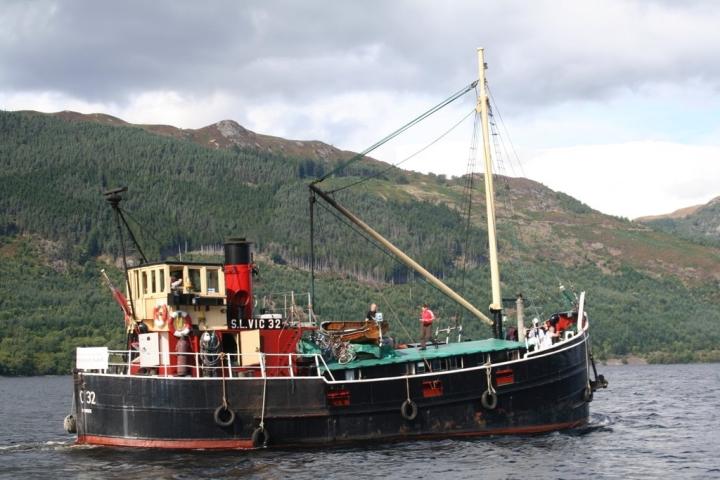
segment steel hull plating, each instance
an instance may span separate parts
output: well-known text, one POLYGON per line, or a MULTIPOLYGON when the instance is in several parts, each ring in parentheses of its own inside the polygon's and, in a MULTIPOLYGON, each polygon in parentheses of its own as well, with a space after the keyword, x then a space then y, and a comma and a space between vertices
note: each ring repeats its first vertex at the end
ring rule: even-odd
POLYGON ((589 407, 583 396, 588 380, 586 337, 582 337, 534 357, 492 364, 492 383, 497 393, 497 405, 492 410, 483 406, 480 398, 487 389, 487 368, 480 366, 401 377, 332 382, 320 377, 227 378, 172 378, 80 373, 75 375, 75 391, 78 443, 161 448, 254 448, 262 445, 252 439, 252 433, 263 421, 268 446, 326 445, 371 440, 392 441, 439 437, 534 433, 574 427, 587 422, 589 407), (223 382, 228 404, 236 414, 234 422, 225 428, 217 424, 214 414, 223 397, 223 382), (401 413, 401 406, 409 397, 417 406, 417 416, 411 420, 401 413))

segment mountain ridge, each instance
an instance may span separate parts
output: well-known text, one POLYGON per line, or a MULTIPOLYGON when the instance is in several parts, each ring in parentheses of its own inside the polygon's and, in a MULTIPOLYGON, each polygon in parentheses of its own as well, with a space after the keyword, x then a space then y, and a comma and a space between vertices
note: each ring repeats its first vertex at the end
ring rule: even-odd
POLYGON ((634 221, 642 222, 645 223, 650 221, 666 219, 683 219, 694 214, 699 210, 710 205, 720 202, 720 195, 703 204, 699 204, 681 208, 669 213, 653 215, 643 216, 635 218, 634 221))
POLYGON ((699 244, 716 246, 720 247, 720 195, 704 204, 681 209, 666 215, 643 217, 636 220, 658 231, 662 231, 699 244))
POLYGON ((318 140, 295 140, 253 132, 231 119, 225 119, 197 129, 186 129, 164 124, 134 124, 117 117, 102 113, 96 113, 86 114, 68 110, 56 112, 42 112, 30 110, 21 110, 16 113, 49 116, 72 122, 93 122, 105 125, 131 127, 140 128, 148 132, 177 139, 188 140, 207 147, 216 149, 237 147, 242 148, 253 148, 273 153, 306 158, 328 162, 335 160, 345 160, 352 157, 356 153, 339 149, 331 145, 318 140))

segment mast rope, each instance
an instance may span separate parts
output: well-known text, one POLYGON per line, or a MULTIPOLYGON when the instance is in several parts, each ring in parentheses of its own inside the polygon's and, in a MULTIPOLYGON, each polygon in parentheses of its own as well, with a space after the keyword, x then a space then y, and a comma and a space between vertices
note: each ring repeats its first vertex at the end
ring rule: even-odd
POLYGON ((143 224, 139 221, 132 215, 128 211, 123 208, 119 207, 122 213, 135 223, 138 228, 143 236, 144 237, 150 237, 150 239, 156 243, 159 248, 162 248, 163 244, 145 228, 143 224))
POLYGON ((402 160, 383 169, 373 174, 360 179, 347 185, 328 191, 327 194, 332 194, 352 187, 378 177, 383 174, 395 168, 422 153, 444 138, 459 126, 468 118, 475 113, 474 107, 469 113, 465 115, 450 128, 435 139, 410 155, 402 160))
MULTIPOLYGON (((509 131, 505 123, 488 84, 487 88, 492 108, 490 114, 492 119, 491 128, 493 131, 494 147, 497 158, 507 157, 509 166, 513 176, 520 176, 524 178, 528 178, 525 172, 516 149, 510 137, 509 131), (499 126, 495 119, 495 114, 496 114, 505 135, 501 135, 499 126), (517 163, 519 174, 515 171, 514 164, 517 163)), ((530 276, 528 270, 523 266, 523 262, 517 262, 517 267, 519 271, 520 280, 524 288, 531 286, 527 281, 530 276)), ((534 312, 536 317, 541 317, 543 315, 534 299, 535 295, 529 295, 526 299, 529 308, 534 312)), ((506 204, 510 213, 511 218, 515 218, 516 214, 511 196, 507 195, 506 197, 497 199, 506 204)), ((511 241, 517 248, 518 242, 514 229, 511 229, 512 234, 511 241)), ((561 280, 557 275, 554 269, 551 269, 551 273, 558 284, 562 284, 561 280)), ((510 184, 506 175, 503 181, 507 190, 510 190, 510 184)), ((500 161, 499 166, 506 171, 504 162, 500 161)), ((530 194, 540 200, 533 189, 530 194)))
MULTIPOLYGON (((365 240, 371 245, 399 265, 405 265, 402 262, 375 242, 372 238, 368 237, 366 234, 326 205, 320 201, 316 203, 324 210, 331 214, 338 221, 352 230, 365 240)), ((439 293, 444 294, 441 290, 421 276, 421 280, 427 285, 438 291, 439 293)), ((413 336, 409 334, 405 326, 401 323, 400 323, 403 328, 410 339, 414 340, 413 336)))
MULTIPOLYGON (((477 148, 481 127, 481 116, 474 107, 475 116, 466 172, 466 179, 463 191, 463 198, 467 198, 465 234, 463 250, 461 281, 460 291, 465 295, 465 285, 467 274, 467 261, 470 250, 470 233, 474 183, 477 155, 477 148)), ((456 325, 462 325, 464 311, 461 308, 456 315, 456 325)), ((479 98, 480 92, 476 85, 475 91, 476 97, 479 98)), ((485 83, 487 88, 487 79, 485 83)))
POLYGON ((312 182, 312 184, 320 183, 339 171, 360 160, 368 154, 427 118, 472 90, 476 87, 477 81, 463 88, 440 103, 425 112, 361 152, 355 155, 345 162, 342 162, 335 168, 321 177, 312 182))
POLYGON ((267 379, 267 371, 264 371, 263 376, 264 376, 262 396, 262 401, 261 416, 259 426, 260 429, 264 430, 264 423, 266 404, 267 379))
POLYGON ((228 406, 226 390, 225 367, 224 363, 225 353, 221 351, 220 356, 220 360, 222 376, 222 406, 226 411, 228 408, 228 406))
MULTIPOLYGON (((504 141, 498 130, 494 112, 491 107, 489 112, 492 141, 492 145, 497 161, 498 170, 506 173, 505 175, 494 174, 496 181, 504 186, 507 191, 511 189, 507 174, 507 170, 503 157, 503 153, 507 155, 507 150, 505 146, 504 141)), ((512 227, 512 219, 516 218, 516 213, 511 195, 500 195, 501 189, 499 189, 496 198, 499 203, 504 205, 510 211, 505 226, 512 227)), ((524 289, 527 285, 524 280, 529 276, 527 271, 523 266, 522 262, 518 262, 517 267, 520 272, 520 280, 524 289)), ((534 311, 536 317, 542 316, 532 296, 527 299, 528 305, 528 309, 534 311)), ((510 241, 517 251, 518 241, 515 230, 509 227, 510 237, 510 241)))
MULTIPOLYGON (((471 224, 472 202, 473 196, 475 169, 477 153, 477 144, 480 125, 480 121, 479 116, 476 112, 470 149, 468 160, 468 164, 466 172, 466 179, 463 196, 467 198, 465 234, 463 250, 463 255, 461 281, 461 291, 464 293, 467 265, 467 259, 469 251, 470 230, 471 224)), ((460 323, 462 319, 462 310, 459 315, 460 323)))

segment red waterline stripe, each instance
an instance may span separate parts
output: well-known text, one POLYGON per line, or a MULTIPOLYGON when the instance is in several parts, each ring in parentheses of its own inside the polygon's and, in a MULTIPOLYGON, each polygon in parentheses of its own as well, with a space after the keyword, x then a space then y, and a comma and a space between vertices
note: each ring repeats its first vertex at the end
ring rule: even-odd
POLYGON ((160 440, 154 439, 143 439, 89 435, 78 436, 77 443, 82 444, 147 448, 170 449, 253 449, 252 439, 238 439, 218 440, 206 439, 202 440, 182 439, 178 440, 164 439, 160 440))
MULTIPOLYGON (((77 444, 84 444, 169 449, 242 449, 246 450, 253 449, 252 440, 155 440, 85 435, 78 437, 77 444)), ((381 440, 394 441, 405 441, 429 439, 459 437, 472 437, 498 435, 517 435, 542 433, 573 428, 584 425, 588 421, 584 420, 524 427, 516 427, 468 432, 449 432, 408 435, 400 437, 385 437, 381 440)), ((320 446, 324 444, 308 443, 300 444, 281 444, 280 447, 300 447, 320 446)), ((353 440, 340 440, 333 443, 352 444, 353 440)), ((360 444, 368 439, 356 440, 360 444)))
POLYGON ((586 424, 586 420, 578 420, 569 422, 523 427, 514 427, 479 431, 475 432, 462 432, 443 434, 439 434, 421 435, 420 438, 436 438, 442 436, 448 437, 469 436, 512 435, 520 435, 527 434, 542 433, 573 428, 586 424))

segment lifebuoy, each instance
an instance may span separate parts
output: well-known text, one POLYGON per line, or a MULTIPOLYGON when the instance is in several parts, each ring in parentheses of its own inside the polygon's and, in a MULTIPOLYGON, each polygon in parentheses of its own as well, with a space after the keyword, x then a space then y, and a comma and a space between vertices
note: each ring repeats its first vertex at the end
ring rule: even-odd
POLYGON ((227 427, 233 424, 236 416, 234 411, 230 407, 226 405, 220 405, 215 409, 214 414, 214 420, 217 425, 221 427, 227 427))
POLYGON ((190 332, 192 327, 192 320, 190 316, 186 311, 178 310, 169 315, 171 319, 172 317, 172 321, 169 321, 169 329, 170 333, 177 337, 187 336, 190 332))
POLYGON ((160 329, 164 327, 168 320, 168 309, 167 305, 163 305, 159 306, 156 306, 153 311, 154 325, 156 329, 160 329))
POLYGON ((263 427, 257 427, 253 432, 251 438, 253 447, 257 448, 262 447, 266 447, 269 442, 270 436, 266 429, 263 427))
POLYGON ((497 407, 498 398, 496 393, 489 390, 486 390, 481 397, 481 403, 484 408, 489 410, 493 410, 497 407))
POLYGON ((408 398, 402 404, 400 410, 402 417, 410 421, 414 420, 417 416, 418 412, 418 408, 415 402, 408 398))

